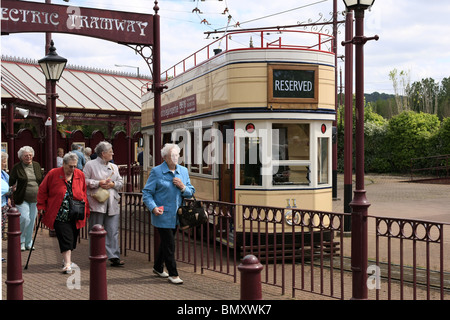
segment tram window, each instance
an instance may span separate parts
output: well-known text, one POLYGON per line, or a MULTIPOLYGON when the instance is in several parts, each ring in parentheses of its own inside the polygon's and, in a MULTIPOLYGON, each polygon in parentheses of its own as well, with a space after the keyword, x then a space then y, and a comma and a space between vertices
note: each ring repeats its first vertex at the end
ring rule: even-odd
POLYGON ((262 185, 261 172, 260 149, 260 138, 258 137, 254 138, 246 137, 240 139, 241 152, 240 167, 240 185, 251 185, 260 186, 262 185))
POLYGON ((328 175, 329 161, 328 142, 329 138, 318 138, 318 183, 321 184, 327 184, 330 182, 328 181, 329 173, 328 175))
POLYGON ((164 133, 163 135, 163 139, 162 146, 163 146, 167 143, 172 143, 172 134, 170 133, 164 133))
POLYGON ((290 165, 288 166, 279 166, 277 169, 275 166, 273 171, 278 170, 273 176, 272 185, 310 185, 310 170, 308 165, 290 165))
POLYGON ((197 144, 194 139, 194 132, 192 131, 190 132, 191 136, 191 156, 190 163, 191 163, 190 167, 190 171, 194 173, 199 173, 200 167, 198 162, 195 158, 195 154, 196 156, 197 154, 195 151, 196 146, 197 148, 197 144))
MULTIPOLYGON (((202 159, 202 173, 205 174, 211 174, 212 172, 212 159, 209 148, 210 148, 210 144, 215 142, 210 141, 214 139, 210 138, 212 139, 205 141, 202 142, 202 150, 203 154, 202 159)), ((207 128, 203 128, 202 136, 204 137, 205 135, 205 131, 209 129, 207 128)))
POLYGON ((273 132, 272 136, 273 140, 272 152, 274 160, 309 160, 310 124, 280 124, 274 123, 272 127, 273 132))
POLYGON ((150 135, 149 138, 149 146, 148 151, 149 163, 148 161, 149 166, 154 166, 153 161, 154 160, 153 153, 154 155, 153 148, 153 135, 150 135))

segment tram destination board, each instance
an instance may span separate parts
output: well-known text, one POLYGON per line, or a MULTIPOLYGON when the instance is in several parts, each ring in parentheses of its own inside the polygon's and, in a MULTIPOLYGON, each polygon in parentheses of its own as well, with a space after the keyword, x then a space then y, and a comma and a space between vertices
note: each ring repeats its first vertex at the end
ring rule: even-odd
POLYGON ((304 66, 269 65, 269 102, 281 102, 312 103, 317 102, 317 68, 314 67, 304 66))

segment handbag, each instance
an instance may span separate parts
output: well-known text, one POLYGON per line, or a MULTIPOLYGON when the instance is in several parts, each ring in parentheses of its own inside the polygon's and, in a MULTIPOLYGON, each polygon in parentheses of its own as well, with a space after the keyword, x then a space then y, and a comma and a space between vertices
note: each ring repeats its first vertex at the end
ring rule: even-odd
POLYGON ((197 199, 193 195, 194 201, 184 205, 180 206, 177 211, 181 230, 187 230, 187 229, 199 226, 203 224, 208 221, 208 216, 201 203, 197 199))
POLYGON ((75 200, 71 197, 69 200, 69 218, 71 221, 76 220, 84 220, 85 218, 85 202, 82 200, 75 200))
MULTIPOLYGON (((100 203, 102 203, 106 201, 109 198, 110 194, 109 190, 107 190, 101 187, 99 187, 97 191, 93 194, 90 195, 94 198, 94 199, 100 203)), ((107 179, 111 178, 114 173, 114 170, 112 166, 110 165, 112 172, 110 176, 107 179)))
POLYGON ((90 195, 95 199, 95 200, 101 203, 105 202, 109 197, 110 195, 109 190, 107 190, 101 187, 99 187, 96 193, 90 195))

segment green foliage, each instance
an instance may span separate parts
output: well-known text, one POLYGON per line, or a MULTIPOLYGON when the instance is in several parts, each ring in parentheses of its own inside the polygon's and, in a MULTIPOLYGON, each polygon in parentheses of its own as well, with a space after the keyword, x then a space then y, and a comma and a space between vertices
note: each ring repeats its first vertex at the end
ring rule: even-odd
MULTIPOLYGON (((416 158, 437 155, 450 154, 450 118, 446 118, 441 122, 437 115, 422 112, 406 111, 394 116, 389 121, 372 110, 372 104, 369 103, 365 109, 365 130, 364 134, 365 138, 365 172, 388 173, 405 173, 410 171, 411 158, 416 158)), ((343 173, 344 165, 344 114, 343 106, 338 109, 338 170, 343 173)), ((355 117, 353 117, 353 150, 355 147, 355 117)))
POLYGON ((437 141, 438 139, 437 147, 438 145, 439 154, 443 155, 448 154, 450 154, 450 117, 448 117, 443 120, 439 131, 437 141))
POLYGON ((388 148, 392 171, 406 173, 410 167, 411 159, 414 158, 429 156, 433 149, 433 137, 439 132, 440 122, 436 115, 429 114, 420 112, 406 111, 390 119, 386 136, 385 144, 388 148))

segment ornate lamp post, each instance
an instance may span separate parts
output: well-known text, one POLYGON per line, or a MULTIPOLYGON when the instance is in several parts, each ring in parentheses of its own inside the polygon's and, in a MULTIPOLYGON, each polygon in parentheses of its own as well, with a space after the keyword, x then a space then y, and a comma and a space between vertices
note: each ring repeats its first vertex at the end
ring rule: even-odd
POLYGON ((56 138, 56 127, 57 123, 56 116, 56 99, 59 97, 56 93, 56 83, 60 78, 67 63, 67 59, 60 57, 57 53, 52 39, 50 46, 48 55, 38 61, 43 71, 47 81, 51 82, 51 88, 50 92, 46 97, 52 101, 47 111, 47 117, 50 118, 51 124, 46 126, 47 153, 46 166, 46 170, 48 171, 56 166, 56 147, 57 143, 56 138))
POLYGON ((352 285, 352 299, 368 299, 367 278, 368 256, 368 233, 367 224, 368 208, 370 204, 367 199, 364 184, 364 49, 364 44, 369 40, 378 40, 378 36, 370 38, 364 37, 364 14, 365 10, 372 6, 375 0, 343 0, 346 6, 348 11, 354 10, 356 19, 355 36, 352 40, 344 41, 342 45, 355 44, 355 75, 356 107, 356 159, 355 163, 356 173, 356 183, 353 201, 349 204, 352 208, 352 221, 351 265, 353 278, 352 285))

